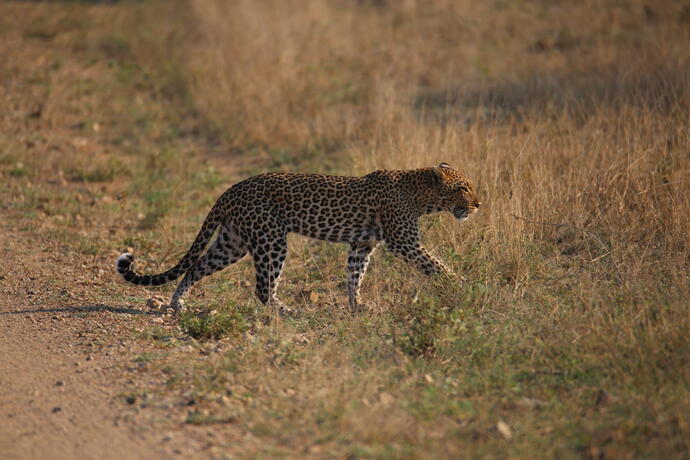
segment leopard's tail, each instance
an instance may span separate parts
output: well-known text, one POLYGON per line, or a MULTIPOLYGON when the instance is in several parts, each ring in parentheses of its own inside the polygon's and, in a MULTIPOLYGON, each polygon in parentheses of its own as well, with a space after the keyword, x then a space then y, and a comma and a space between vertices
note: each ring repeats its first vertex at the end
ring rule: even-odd
POLYGON ((152 275, 142 275, 135 273, 132 269, 133 259, 133 255, 129 253, 124 253, 118 257, 116 264, 116 268, 119 274, 128 282, 135 285, 152 286, 156 286, 168 283, 178 278, 193 266, 197 261, 205 250, 208 243, 217 228, 221 223, 222 214, 216 203, 209 213, 203 223, 191 247, 179 262, 173 267, 163 273, 152 275))

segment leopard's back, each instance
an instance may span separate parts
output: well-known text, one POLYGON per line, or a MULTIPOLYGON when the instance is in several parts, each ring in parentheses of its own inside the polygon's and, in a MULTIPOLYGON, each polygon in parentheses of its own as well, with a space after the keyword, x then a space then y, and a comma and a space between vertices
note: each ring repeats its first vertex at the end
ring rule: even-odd
POLYGON ((235 185, 228 195, 229 202, 227 209, 228 217, 238 226, 245 227, 268 221, 280 226, 286 233, 292 232, 326 241, 352 242, 375 238, 380 232, 378 223, 380 212, 382 187, 365 177, 355 177, 284 173, 268 173, 248 179, 235 185))

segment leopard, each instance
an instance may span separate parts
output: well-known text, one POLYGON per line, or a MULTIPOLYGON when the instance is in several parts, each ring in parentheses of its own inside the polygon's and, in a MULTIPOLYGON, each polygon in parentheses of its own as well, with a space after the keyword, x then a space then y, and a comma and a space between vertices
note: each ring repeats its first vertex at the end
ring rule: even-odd
POLYGON ((253 260, 255 271, 255 295, 262 304, 274 307, 282 314, 294 312, 276 297, 276 292, 288 252, 287 235, 293 233, 324 241, 348 244, 347 263, 347 291, 349 307, 353 311, 361 311, 364 304, 360 295, 360 287, 372 254, 382 242, 396 256, 428 276, 444 276, 462 280, 445 264, 430 254, 421 242, 419 219, 423 215, 449 211, 460 223, 478 211, 480 204, 473 183, 445 162, 437 166, 407 170, 377 170, 363 176, 342 176, 280 172, 270 172, 248 178, 231 186, 218 198, 203 222, 190 248, 176 265, 164 272, 152 275, 137 274, 133 268, 134 256, 128 252, 121 254, 116 260, 116 270, 127 283, 143 286, 157 286, 169 283, 185 275, 173 293, 169 308, 177 315, 184 306, 182 297, 198 281, 239 261, 249 254, 253 260), (214 243, 209 243, 215 234, 214 243))

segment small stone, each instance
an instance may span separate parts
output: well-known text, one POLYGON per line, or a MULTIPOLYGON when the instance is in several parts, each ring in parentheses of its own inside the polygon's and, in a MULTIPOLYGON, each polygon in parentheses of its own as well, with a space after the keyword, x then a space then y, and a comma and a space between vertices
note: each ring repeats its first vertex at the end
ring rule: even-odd
POLYGON ((387 406, 393 403, 394 401, 394 397, 390 394, 386 392, 381 392, 379 395, 379 399, 382 404, 387 406))
POLYGON ((56 406, 52 408, 52 413, 57 413, 61 411, 63 409, 59 406, 56 406))
POLYGON ((424 377, 425 381, 430 384, 432 384, 434 381, 433 377, 429 374, 425 374, 424 377))
POLYGON ((63 386, 65 385, 64 381, 60 380, 56 381, 55 385, 58 386, 63 386))
POLYGON ((501 420, 500 419, 497 423, 496 428, 501 435, 506 439, 508 439, 508 440, 512 438, 512 431, 509 425, 505 422, 501 420))
POLYGON ((72 144, 76 147, 84 147, 88 144, 88 140, 84 138, 80 137, 76 137, 72 139, 72 144))
POLYGON ((152 321, 153 323, 162 324, 164 323, 164 319, 160 317, 156 317, 152 319, 152 321))
POLYGON ((165 304, 164 300, 160 297, 156 296, 155 297, 149 298, 146 302, 146 306, 151 309, 160 310, 165 304))

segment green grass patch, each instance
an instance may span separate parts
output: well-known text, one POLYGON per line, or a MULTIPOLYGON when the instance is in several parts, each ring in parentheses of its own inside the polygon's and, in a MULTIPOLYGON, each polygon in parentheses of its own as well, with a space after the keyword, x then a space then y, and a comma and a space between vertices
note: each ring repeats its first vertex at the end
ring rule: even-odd
POLYGON ((242 334, 249 330, 252 324, 251 319, 241 309, 227 308, 221 309, 209 309, 202 312, 185 311, 180 314, 179 321, 180 327, 183 332, 197 339, 216 339, 228 336, 237 336, 242 334))

